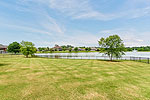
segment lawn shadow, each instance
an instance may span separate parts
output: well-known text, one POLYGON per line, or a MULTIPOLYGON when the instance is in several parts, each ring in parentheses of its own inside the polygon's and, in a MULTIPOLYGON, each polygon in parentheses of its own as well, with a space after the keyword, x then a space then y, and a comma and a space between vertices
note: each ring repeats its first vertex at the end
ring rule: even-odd
POLYGON ((9 64, 4 64, 0 63, 0 67, 3 66, 7 65, 9 64))
POLYGON ((110 60, 100 59, 96 61, 100 61, 111 62, 123 62, 123 60, 111 60, 113 61, 110 60))

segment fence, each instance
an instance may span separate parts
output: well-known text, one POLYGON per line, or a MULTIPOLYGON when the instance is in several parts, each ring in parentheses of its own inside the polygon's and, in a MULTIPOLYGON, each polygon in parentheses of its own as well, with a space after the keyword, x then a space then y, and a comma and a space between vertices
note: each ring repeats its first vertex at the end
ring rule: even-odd
MULTIPOLYGON (((77 56, 73 55, 75 56, 69 55, 65 55, 67 56, 61 55, 35 55, 38 57, 50 58, 55 59, 91 59, 95 60, 93 59, 102 60, 109 60, 109 57, 107 56, 77 56)), ((145 63, 150 64, 150 58, 142 57, 129 57, 125 56, 121 58, 113 58, 113 60, 128 60, 141 62, 145 63)), ((5 54, 0 54, 0 58, 12 58, 19 57, 23 57, 23 55, 19 55, 5 54)))
POLYGON ((142 57, 130 57, 130 60, 135 61, 141 62, 145 63, 150 64, 150 58, 142 57))
MULTIPOLYGON (((95 59, 99 60, 97 59, 102 60, 109 60, 109 57, 107 56, 70 56, 66 55, 68 56, 60 55, 36 55, 39 57, 43 57, 55 59, 95 59)), ((125 56, 121 58, 113 58, 113 60, 128 60, 141 62, 150 64, 150 58, 142 57, 131 57, 125 56)))

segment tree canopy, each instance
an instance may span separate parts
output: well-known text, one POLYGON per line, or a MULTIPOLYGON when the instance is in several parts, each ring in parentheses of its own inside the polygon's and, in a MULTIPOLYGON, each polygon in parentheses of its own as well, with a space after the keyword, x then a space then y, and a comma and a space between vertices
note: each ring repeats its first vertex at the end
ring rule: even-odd
POLYGON ((79 50, 78 47, 75 47, 74 50, 75 51, 77 52, 79 50))
POLYGON ((14 43, 9 44, 8 48, 8 52, 10 52, 15 53, 15 54, 20 52, 20 44, 17 42, 12 42, 14 43))
POLYGON ((91 51, 91 48, 90 47, 86 47, 85 50, 86 51, 91 51))
POLYGON ((135 50, 140 51, 150 51, 150 46, 143 46, 139 47, 129 47, 125 48, 128 50, 126 51, 131 51, 135 50))
POLYGON ((36 54, 37 49, 35 48, 33 43, 31 42, 26 41, 22 41, 21 44, 21 51, 23 54, 24 55, 27 57, 30 55, 33 56, 34 54, 35 52, 36 54))
POLYGON ((102 51, 106 56, 107 54, 112 62, 113 57, 118 58, 119 58, 126 53, 124 53, 125 51, 125 47, 123 42, 119 36, 117 35, 113 35, 111 36, 110 36, 106 38, 101 38, 99 42, 98 40, 101 49, 101 53, 102 51))

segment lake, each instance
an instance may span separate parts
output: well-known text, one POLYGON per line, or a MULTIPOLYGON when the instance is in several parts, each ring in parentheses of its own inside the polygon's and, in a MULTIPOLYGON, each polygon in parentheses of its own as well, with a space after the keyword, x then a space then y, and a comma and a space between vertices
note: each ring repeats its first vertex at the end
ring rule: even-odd
MULTIPOLYGON (((96 52, 86 52, 88 53, 85 52, 83 53, 39 53, 34 55, 42 57, 55 58, 59 58, 74 59, 110 59, 102 53, 96 52)), ((130 59, 131 56, 136 57, 143 57, 150 58, 150 52, 126 52, 124 56, 122 57, 125 59, 130 59)))

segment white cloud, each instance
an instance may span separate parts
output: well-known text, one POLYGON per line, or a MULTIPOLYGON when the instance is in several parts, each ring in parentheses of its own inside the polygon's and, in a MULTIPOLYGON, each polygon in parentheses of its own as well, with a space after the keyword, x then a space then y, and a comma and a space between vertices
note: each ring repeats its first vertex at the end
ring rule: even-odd
MULTIPOLYGON (((43 45, 48 45, 57 44, 61 45, 66 44, 71 44, 77 46, 97 46, 98 44, 97 40, 101 37, 112 35, 108 33, 117 34, 121 36, 127 46, 138 46, 147 44, 149 43, 144 41, 149 41, 150 33, 150 32, 143 32, 142 35, 137 30, 131 29, 124 29, 104 30, 98 33, 101 33, 97 35, 92 35, 91 33, 83 31, 72 30, 72 32, 70 29, 66 30, 64 25, 63 25, 56 19, 51 16, 51 15, 47 12, 52 10, 53 9, 59 11, 60 15, 65 15, 70 17, 73 19, 87 19, 106 20, 110 20, 120 18, 136 18, 148 15, 150 14, 150 6, 146 4, 146 2, 150 1, 150 0, 137 0, 130 1, 132 0, 127 0, 128 2, 123 6, 126 6, 126 9, 120 10, 120 12, 111 13, 103 13, 97 10, 91 5, 90 0, 16 0, 17 2, 15 9, 16 10, 29 14, 33 14, 30 16, 34 16, 35 19, 33 19, 35 23, 30 23, 17 19, 13 19, 12 18, 13 22, 5 21, 3 20, 2 25, 6 22, 7 27, 12 28, 14 28, 27 31, 28 32, 38 33, 45 34, 49 35, 53 40, 58 42, 52 42, 50 43, 43 39, 43 45), (147 5, 146 6, 137 8, 135 4, 133 8, 128 7, 129 2, 130 3, 132 4, 137 3, 144 3, 147 5), (43 8, 48 6, 48 9, 43 8), (71 33, 75 33, 73 35, 69 34, 71 33), (67 32, 70 31, 70 33, 67 32), (66 34, 68 33, 69 35, 66 34)), ((3 3, 0 2, 0 5, 7 7, 12 6, 9 8, 14 8, 14 6, 9 4, 3 3)), ((2 18, 0 19, 5 19, 6 18, 2 18)))
POLYGON ((53 42, 53 46, 54 44, 65 45, 70 44, 76 46, 98 46, 98 42, 96 41, 98 41, 98 37, 97 36, 85 31, 75 30, 74 30, 70 32, 74 34, 70 34, 68 35, 66 34, 62 36, 57 36, 54 41, 56 42, 53 42))
POLYGON ((57 10, 60 11, 60 12, 72 17, 74 19, 85 19, 92 18, 102 20, 106 20, 113 19, 111 18, 115 16, 111 14, 104 14, 93 9, 92 5, 90 5, 89 0, 65 0, 61 1, 63 0, 49 0, 49 7, 57 10))
POLYGON ((62 45, 66 45, 68 44, 76 46, 98 46, 98 40, 102 37, 108 37, 108 36, 116 34, 119 35, 125 44, 125 46, 131 46, 129 47, 138 46, 148 46, 146 45, 150 44, 149 40, 150 34, 150 32, 143 32, 142 35, 140 34, 141 32, 134 29, 115 29, 111 30, 103 30, 101 31, 97 34, 92 34, 88 32, 84 31, 74 30, 70 32, 74 33, 72 35, 68 35, 66 34, 62 36, 59 36, 55 37, 53 41, 51 42, 43 42, 43 45, 47 45, 48 44, 50 46, 54 46, 54 44, 62 45))
POLYGON ((40 26, 47 30, 47 31, 52 33, 56 35, 63 35, 65 31, 65 27, 59 23, 53 18, 51 17, 47 14, 45 14, 44 18, 46 19, 40 19, 42 20, 38 22, 40 26))
MULTIPOLYGON (((85 19, 102 20, 110 20, 120 18, 138 18, 143 16, 150 15, 150 3, 149 5, 150 0, 126 0, 126 1, 122 6, 122 8, 119 8, 120 10, 116 12, 108 13, 107 11, 104 13, 99 11, 95 9, 95 7, 91 4, 92 0, 17 0, 17 3, 19 7, 15 7, 17 9, 21 11, 25 11, 37 13, 42 13, 43 11, 43 7, 49 7, 50 9, 54 9, 64 14, 65 15, 69 16, 73 19, 85 19), (143 5, 142 7, 140 6, 143 5), (40 8, 37 8, 38 7, 40 8)), ((100 8, 102 6, 98 4, 97 4, 100 8)), ((3 3, 1 4, 6 6, 6 4, 3 3)), ((11 4, 7 5, 10 6, 10 5, 11 4)), ((109 2, 108 0, 107 2, 109 2)), ((14 8, 14 6, 12 7, 14 8)))
MULTIPOLYGON (((29 21, 20 20, 22 19, 17 19, 13 18, 10 20, 2 16, 1 15, 1 19, 3 19, 3 23, 2 24, 3 26, 5 22, 5 26, 9 27, 9 28, 13 27, 11 28, 21 29, 31 32, 44 34, 51 35, 63 35, 65 31, 65 27, 61 24, 55 19, 51 17, 47 11, 47 10, 42 7, 41 2, 43 1, 41 0, 16 0, 16 1, 15 5, 6 3, 4 2, 0 2, 0 6, 1 5, 8 8, 15 8, 12 10, 14 10, 18 13, 23 12, 25 14, 30 15, 31 13, 31 16, 27 16, 33 18, 28 20, 29 21), (30 21, 34 20, 33 21, 33 22, 30 21), (38 4, 39 2, 40 4, 38 4)), ((44 5, 44 2, 43 3, 44 5)))
POLYGON ((150 32, 142 32, 142 35, 140 31, 133 29, 114 29, 112 30, 104 30, 99 32, 99 34, 100 34, 105 37, 109 37, 107 36, 116 34, 120 36, 123 40, 126 46, 147 46, 149 43, 150 45, 150 43, 146 42, 149 41, 150 33, 150 32))
POLYGON ((2 26, 5 26, 9 29, 20 30, 28 32, 32 33, 30 32, 35 33, 40 33, 50 35, 51 35, 53 34, 49 32, 44 30, 38 29, 31 27, 26 26, 12 25, 5 24, 2 26))
POLYGON ((48 40, 50 41, 42 39, 39 41, 35 41, 36 44, 38 44, 38 46, 48 46, 52 47, 56 44, 61 45, 66 45, 81 46, 98 46, 98 37, 96 35, 90 34, 92 33, 76 30, 75 30, 71 32, 75 34, 69 35, 65 35, 53 37, 53 40, 48 40), (76 34, 77 33, 79 34, 76 34))
MULTIPOLYGON (((64 1, 60 0, 47 0, 47 1, 49 4, 50 8, 56 9, 56 10, 60 11, 60 12, 72 17, 74 19, 90 19, 88 18, 99 20, 110 20, 120 18, 136 18, 141 17, 147 15, 149 15, 150 13, 150 5, 144 6, 146 7, 139 8, 135 7, 134 9, 130 9, 130 6, 129 9, 121 10, 120 12, 114 13, 103 13, 96 10, 94 8, 90 3, 90 0, 62 0, 64 1)), ((131 1, 131 0, 129 1, 131 2, 127 1, 126 7, 127 9, 128 7, 127 3, 128 4, 133 4, 137 3, 139 4, 144 1, 145 1, 144 3, 150 1, 148 0, 143 0, 143 1, 139 0, 136 3, 135 0, 131 1)), ((99 6, 101 6, 100 4, 99 6)))

